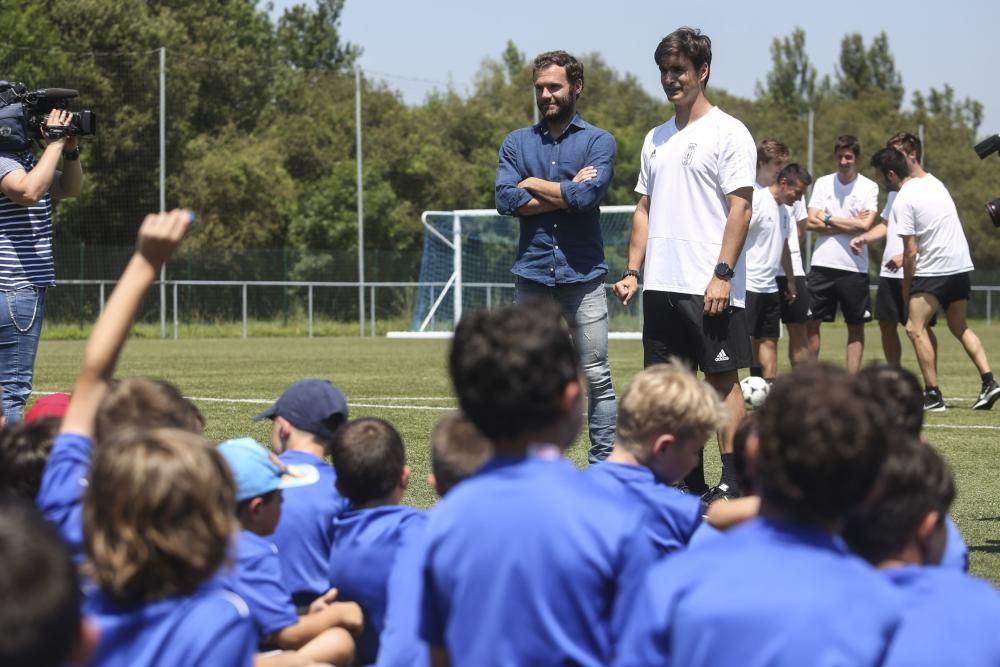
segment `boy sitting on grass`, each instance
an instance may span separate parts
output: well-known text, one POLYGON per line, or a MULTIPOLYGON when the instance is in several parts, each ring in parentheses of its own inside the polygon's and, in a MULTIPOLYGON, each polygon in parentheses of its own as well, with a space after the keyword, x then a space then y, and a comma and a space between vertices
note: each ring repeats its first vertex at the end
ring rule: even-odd
MULTIPOLYGON (((387 593, 388 602, 381 634, 376 667, 410 667, 427 662, 428 646, 419 637, 422 587, 422 569, 424 561, 424 524, 408 532, 404 543, 400 548, 388 580, 387 593)), ((427 480, 439 497, 443 497, 464 480, 474 474, 492 456, 492 445, 460 411, 454 411, 439 420, 431 434, 431 470, 427 480)))
POLYGON ((137 249, 122 274, 88 340, 75 387, 43 474, 36 504, 44 517, 54 523, 77 561, 83 559, 82 499, 87 486, 92 449, 117 431, 129 428, 146 429, 160 427, 176 427, 200 434, 204 421, 195 406, 185 399, 177 389, 165 381, 145 378, 112 379, 116 363, 144 294, 159 274, 160 267, 173 255, 193 219, 191 211, 175 210, 168 213, 147 215, 139 230, 137 249))
POLYGON ((888 667, 913 667, 947 665, 958 667, 1000 664, 1000 637, 996 626, 1000 621, 1000 593, 989 583, 950 568, 937 567, 944 556, 948 534, 946 519, 955 494, 955 485, 949 466, 930 445, 911 436, 895 443, 880 473, 875 495, 846 523, 843 537, 852 549, 879 569, 904 595, 904 606, 902 623, 893 640, 884 664, 888 667))
POLYGON ((725 407, 714 390, 677 360, 670 363, 653 365, 638 373, 626 388, 618 404, 616 439, 614 449, 604 464, 587 467, 583 474, 621 499, 649 511, 645 528, 661 553, 668 553, 685 547, 702 521, 702 503, 697 497, 680 491, 670 485, 684 478, 697 465, 699 453, 709 436, 726 424, 725 407))
POLYGON ((226 557, 235 526, 229 510, 233 502, 233 483, 225 465, 208 442, 189 431, 200 430, 201 420, 197 410, 166 382, 142 380, 113 383, 110 377, 144 293, 158 275, 160 266, 174 253, 194 216, 187 210, 147 215, 138 232, 138 245, 89 337, 77 382, 52 453, 45 469, 37 504, 81 559, 86 548, 87 573, 97 587, 90 590, 83 608, 99 627, 100 638, 92 663, 103 667, 205 664, 250 666, 255 645, 245 603, 220 585, 217 574, 226 557), (164 423, 185 426, 188 430, 156 428, 164 423), (91 447, 96 434, 99 446, 91 447))
POLYGON ((298 381, 289 386, 271 407, 254 417, 256 421, 267 418, 272 420, 271 445, 281 464, 317 471, 308 481, 285 490, 280 521, 270 540, 277 546, 281 557, 283 581, 297 607, 306 607, 329 589, 328 576, 329 555, 333 540, 333 520, 347 509, 347 502, 335 489, 336 474, 334 468, 323 459, 328 456, 334 434, 348 418, 348 406, 343 393, 328 380, 311 378, 298 381))
POLYGON ((373 664, 377 657, 387 602, 386 591, 390 572, 398 550, 410 531, 419 528, 426 518, 422 512, 401 503, 411 473, 405 462, 405 448, 400 435, 392 425, 380 419, 365 418, 350 421, 337 432, 332 449, 332 458, 337 474, 336 488, 350 503, 350 509, 334 520, 334 542, 329 559, 330 585, 338 589, 340 599, 354 601, 362 607, 366 626, 358 638, 357 663, 363 665, 373 664))
POLYGON ((306 615, 300 616, 283 581, 278 550, 267 538, 274 530, 280 520, 283 488, 310 481, 308 477, 294 477, 299 471, 282 467, 268 450, 251 438, 241 438, 222 442, 217 449, 228 464, 236 483, 236 515, 242 528, 238 539, 236 563, 228 582, 234 592, 246 600, 260 641, 289 652, 270 656, 258 656, 256 667, 275 667, 313 661, 338 665, 350 665, 354 655, 354 641, 350 632, 360 631, 363 622, 357 604, 333 602, 337 592, 332 590, 315 601, 306 615))

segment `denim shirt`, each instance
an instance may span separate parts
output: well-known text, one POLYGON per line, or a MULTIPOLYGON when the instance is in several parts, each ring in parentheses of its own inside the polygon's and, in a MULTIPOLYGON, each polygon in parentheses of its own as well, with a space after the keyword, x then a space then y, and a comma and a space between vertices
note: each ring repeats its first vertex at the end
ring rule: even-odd
POLYGON ((508 135, 500 149, 495 191, 496 208, 500 214, 515 216, 519 208, 531 201, 533 195, 516 184, 530 176, 560 183, 560 192, 568 208, 537 215, 520 217, 519 251, 511 272, 516 275, 548 286, 593 280, 607 273, 599 216, 599 203, 609 187, 613 175, 616 147, 615 139, 607 132, 591 125, 576 115, 560 138, 552 137, 544 121, 534 126, 517 130, 508 135), (584 166, 595 166, 598 176, 585 182, 574 183, 572 179, 584 166))

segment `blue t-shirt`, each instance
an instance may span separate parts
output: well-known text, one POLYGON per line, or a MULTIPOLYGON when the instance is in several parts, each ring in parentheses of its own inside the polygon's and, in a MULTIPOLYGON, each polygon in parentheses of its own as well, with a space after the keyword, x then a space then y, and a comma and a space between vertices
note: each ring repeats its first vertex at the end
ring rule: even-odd
POLYGON ((976 667, 1000 665, 1000 593, 988 582, 951 569, 936 567, 906 566, 885 570, 884 574, 904 595, 904 608, 901 625, 893 640, 885 663, 886 667, 976 667))
MULTIPOLYGON (((30 286, 49 287, 56 285, 52 249, 52 196, 47 193, 33 206, 20 206, 0 190, 0 290, 12 290, 30 286)), ((29 150, 19 153, 7 153, 0 155, 0 181, 9 173, 22 169, 29 173, 38 162, 29 150)))
POLYGON ((366 509, 346 511, 334 520, 334 543, 329 556, 329 585, 338 589, 338 600, 356 602, 361 606, 365 620, 364 629, 356 639, 356 662, 365 665, 373 663, 377 655, 386 607, 387 583, 398 550, 410 530, 423 524, 426 516, 412 507, 401 505, 388 505, 366 509))
POLYGON ((616 606, 640 581, 643 572, 659 555, 643 529, 646 514, 606 493, 565 459, 495 457, 440 502, 428 520, 421 635, 430 645, 446 647, 452 664, 485 667, 496 665, 608 665, 614 643, 610 622, 616 606))
POLYGON ((940 566, 962 572, 968 572, 969 568, 969 550, 954 520, 950 515, 946 515, 945 521, 947 530, 947 537, 945 551, 940 566))
POLYGON ((333 468, 323 460, 307 452, 288 449, 278 457, 284 464, 301 467, 312 466, 318 473, 318 481, 312 484, 284 489, 281 516, 275 532, 268 538, 277 546, 280 555, 283 580, 296 606, 306 606, 329 589, 328 562, 333 534, 333 519, 347 508, 347 501, 336 492, 334 485, 336 476, 333 468))
POLYGON ((236 561, 232 569, 224 574, 223 581, 226 586, 246 601, 258 638, 262 640, 283 629, 298 623, 299 618, 289 592, 283 583, 281 569, 277 547, 266 538, 244 529, 240 531, 236 546, 236 561))
POLYGON ((702 503, 698 497, 683 492, 659 481, 650 469, 645 466, 606 462, 600 465, 589 466, 583 473, 591 478, 595 483, 626 502, 648 510, 648 522, 644 528, 661 553, 665 554, 685 547, 702 521, 702 503))
MULTIPOLYGON (((423 586, 422 574, 425 560, 426 522, 421 522, 408 530, 403 542, 399 547, 387 584, 387 603, 381 632, 379 636, 379 646, 376 667, 411 667, 426 663, 429 649, 420 636, 421 601, 423 586)), ((427 511, 428 516, 433 512, 433 508, 427 511)))
POLYGON ((516 215, 516 211, 535 197, 517 184, 529 176, 559 183, 566 208, 521 218, 517 257, 511 270, 515 275, 549 286, 594 280, 608 272, 601 229, 599 204, 609 187, 613 177, 616 149, 615 140, 611 134, 586 122, 577 114, 560 138, 552 137, 545 122, 511 132, 501 145, 495 185, 495 201, 498 212, 503 215, 516 215), (594 178, 578 183, 573 180, 579 170, 592 165, 598 172, 594 178))
POLYGON ((85 556, 84 547, 82 509, 83 497, 87 487, 91 461, 92 441, 89 437, 68 433, 61 433, 56 436, 51 453, 45 467, 41 485, 35 502, 42 516, 55 525, 60 535, 67 544, 74 560, 79 563, 85 556))
POLYGON ((102 667, 154 667, 203 666, 251 667, 256 652, 257 640, 246 603, 237 595, 223 588, 217 579, 202 584, 191 596, 167 598, 147 604, 123 605, 115 602, 99 591, 86 599, 83 612, 95 620, 100 632, 99 642, 90 663, 102 667))
POLYGON ((667 558, 651 567, 636 598, 614 622, 621 628, 615 666, 675 665, 689 667, 730 664, 777 667, 850 665, 856 667, 880 665, 900 620, 901 597, 881 575, 861 559, 849 553, 839 538, 796 524, 757 518, 727 532, 723 537, 667 558))

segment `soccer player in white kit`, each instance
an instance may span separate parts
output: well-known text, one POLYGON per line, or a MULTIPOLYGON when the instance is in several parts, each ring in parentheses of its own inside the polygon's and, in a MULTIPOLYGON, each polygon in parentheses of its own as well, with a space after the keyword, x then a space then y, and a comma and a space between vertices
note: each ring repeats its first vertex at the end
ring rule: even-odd
POLYGON ((662 39, 654 54, 668 100, 674 105, 675 116, 649 132, 643 145, 639 180, 635 190, 641 195, 632 221, 627 270, 613 291, 627 305, 638 290, 638 272, 645 262, 643 302, 643 332, 644 362, 647 366, 677 357, 705 373, 705 379, 725 401, 731 420, 718 434, 723 474, 718 485, 709 491, 701 466, 685 479, 689 491, 703 494, 706 502, 739 495, 732 446, 734 429, 746 413, 737 371, 750 365, 750 345, 744 310, 746 275, 743 250, 750 218, 757 149, 749 132, 741 122, 713 105, 705 95, 711 64, 711 40, 696 29, 681 28, 662 39))
POLYGON ((858 173, 858 160, 861 154, 860 142, 853 135, 841 135, 835 140, 834 153, 837 163, 837 172, 818 178, 809 200, 807 229, 818 234, 807 279, 811 300, 808 328, 810 356, 816 360, 820 350, 820 323, 834 321, 838 304, 848 328, 846 367, 850 372, 860 369, 864 347, 864 324, 871 319, 871 300, 869 291, 867 254, 855 255, 850 248, 851 238, 867 231, 874 223, 877 210, 878 184, 858 173))
MULTIPOLYGON (((896 192, 890 191, 878 223, 867 232, 851 240, 851 249, 857 254, 863 253, 865 245, 885 238, 886 242, 882 258, 874 314, 879 325, 883 351, 887 363, 897 366, 901 364, 902 347, 897 329, 899 325, 906 326, 908 309, 902 298, 903 243, 890 219, 896 192)), ((918 178, 933 177, 920 164, 922 149, 920 139, 910 133, 899 132, 887 141, 886 147, 894 148, 905 155, 912 177, 918 178)), ((938 343, 933 327, 936 318, 932 317, 927 333, 936 352, 938 343)))
POLYGON ((1000 397, 1000 386, 993 376, 986 353, 977 334, 967 326, 966 311, 971 288, 970 275, 973 268, 968 244, 954 203, 946 188, 937 179, 912 177, 904 154, 893 148, 884 148, 872 157, 872 164, 885 187, 897 192, 890 216, 903 243, 903 298, 909 309, 906 329, 914 347, 925 385, 924 406, 925 411, 944 411, 946 407, 938 383, 935 351, 927 333, 930 320, 939 306, 944 310, 950 331, 960 342, 981 376, 982 390, 972 408, 989 410, 1000 397))
POLYGON ((760 376, 772 383, 777 373, 777 343, 780 333, 781 300, 796 301, 797 293, 788 240, 797 224, 791 218, 791 205, 802 197, 812 178, 805 169, 795 163, 785 166, 770 187, 755 189, 752 214, 746 246, 747 282, 746 313, 755 359, 760 369, 760 376), (780 294, 776 277, 778 267, 784 267, 784 273, 793 279, 786 284, 786 292, 780 294))

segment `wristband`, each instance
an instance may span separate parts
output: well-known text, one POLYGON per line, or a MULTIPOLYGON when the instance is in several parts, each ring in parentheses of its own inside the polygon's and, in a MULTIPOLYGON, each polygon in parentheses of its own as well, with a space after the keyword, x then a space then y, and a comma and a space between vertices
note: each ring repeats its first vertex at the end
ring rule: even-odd
POLYGON ((80 148, 78 147, 70 151, 63 151, 62 154, 63 159, 67 161, 75 161, 79 159, 80 153, 80 148))
POLYGON ((823 219, 823 222, 825 226, 829 227, 831 223, 832 218, 832 214, 828 213, 827 213, 823 219))
POLYGON ((634 269, 628 269, 623 272, 621 277, 621 281, 628 277, 633 277, 638 280, 640 276, 639 271, 634 269))

